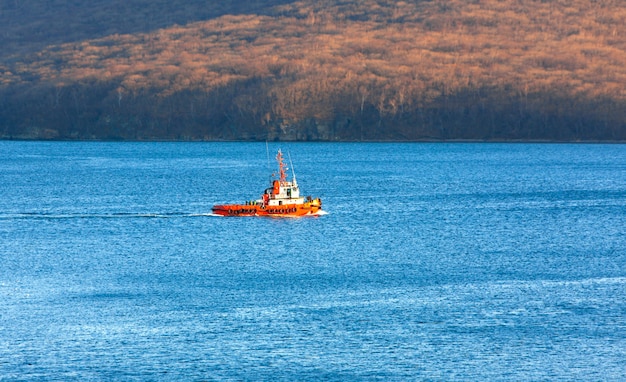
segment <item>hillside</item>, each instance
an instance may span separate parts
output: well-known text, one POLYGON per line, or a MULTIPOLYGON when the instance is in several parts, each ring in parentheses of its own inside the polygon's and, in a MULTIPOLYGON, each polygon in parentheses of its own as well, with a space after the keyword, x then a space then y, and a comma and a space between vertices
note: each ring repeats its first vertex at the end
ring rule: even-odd
POLYGON ((502 140, 626 140, 626 3, 617 0, 521 1, 514 0, 348 1, 251 2, 246 4, 133 0, 79 6, 68 0, 34 0, 29 3, 17 1, 3 2, 0 15, 5 30, 0 41, 5 48, 0 55, 0 137, 26 139, 111 139, 220 140, 224 139, 337 140, 432 140, 455 139, 502 140))

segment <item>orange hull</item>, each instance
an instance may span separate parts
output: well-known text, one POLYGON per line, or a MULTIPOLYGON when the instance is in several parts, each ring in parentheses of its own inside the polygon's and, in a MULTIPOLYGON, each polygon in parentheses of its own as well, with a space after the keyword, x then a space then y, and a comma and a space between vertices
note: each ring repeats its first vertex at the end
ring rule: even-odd
POLYGON ((321 208, 321 203, 309 202, 301 204, 288 204, 277 206, 253 205, 230 204, 228 205, 215 205, 213 208, 213 213, 218 215, 227 216, 257 216, 280 217, 298 217, 308 215, 316 215, 321 208))

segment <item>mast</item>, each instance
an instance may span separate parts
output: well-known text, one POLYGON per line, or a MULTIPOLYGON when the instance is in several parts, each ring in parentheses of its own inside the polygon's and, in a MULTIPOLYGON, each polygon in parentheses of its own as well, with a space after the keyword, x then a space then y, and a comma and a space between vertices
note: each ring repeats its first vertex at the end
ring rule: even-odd
POLYGON ((283 158, 281 150, 279 148, 276 158, 277 161, 279 166, 279 179, 281 183, 285 182, 286 180, 286 172, 287 168, 283 162, 283 158))

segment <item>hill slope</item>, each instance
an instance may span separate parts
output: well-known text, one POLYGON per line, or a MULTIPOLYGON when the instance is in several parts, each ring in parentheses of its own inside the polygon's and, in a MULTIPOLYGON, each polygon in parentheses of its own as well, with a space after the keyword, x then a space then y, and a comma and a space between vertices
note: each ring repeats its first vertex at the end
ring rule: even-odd
MULTIPOLYGON (((172 25, 155 11, 152 23, 114 22, 123 17, 105 13, 97 30, 80 29, 71 35, 52 33, 47 40, 8 49, 0 58, 0 136, 10 138, 91 139, 196 139, 375 140, 465 139, 505 140, 626 140, 626 32, 622 25, 626 17, 626 4, 620 1, 591 2, 586 0, 548 1, 485 0, 377 1, 344 2, 327 0, 286 3, 251 3, 251 8, 230 13, 228 4, 207 10, 207 3, 189 1, 176 19, 185 25, 172 25)), ((149 2, 140 0, 128 0, 125 6, 132 10, 149 2)), ((6 36, 31 35, 16 26, 6 36)), ((87 6, 81 12, 91 14, 87 6)))

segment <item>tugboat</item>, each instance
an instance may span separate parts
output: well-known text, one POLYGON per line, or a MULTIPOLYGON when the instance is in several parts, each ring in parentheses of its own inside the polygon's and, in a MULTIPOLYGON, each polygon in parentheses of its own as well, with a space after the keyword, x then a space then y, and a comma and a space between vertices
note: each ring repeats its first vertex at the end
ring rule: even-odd
POLYGON ((322 202, 320 198, 313 199, 311 196, 301 197, 299 188, 296 179, 295 172, 292 173, 292 181, 287 181, 287 168, 283 161, 283 155, 279 148, 276 158, 278 163, 279 177, 270 181, 270 187, 265 190, 260 199, 249 201, 242 204, 236 204, 214 205, 212 209, 213 213, 222 216, 257 216, 280 217, 297 217, 310 215, 315 216, 319 215, 321 211, 322 202))

